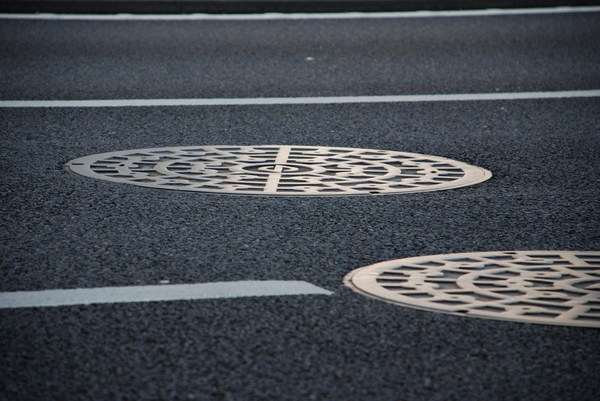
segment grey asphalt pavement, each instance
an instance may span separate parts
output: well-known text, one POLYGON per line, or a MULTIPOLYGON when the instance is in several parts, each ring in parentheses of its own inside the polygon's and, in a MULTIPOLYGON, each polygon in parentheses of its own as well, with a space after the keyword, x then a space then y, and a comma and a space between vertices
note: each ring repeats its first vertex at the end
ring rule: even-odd
POLYGON ((0 51, 6 56, 1 60, 0 99, 90 99, 145 98, 313 96, 496 92, 592 89, 600 87, 600 16, 596 13, 583 14, 488 17, 342 20, 202 21, 181 23, 160 21, 3 21, 0 27, 0 51))
MULTIPOLYGON (((446 315, 395 306, 357 294, 342 285, 343 276, 358 267, 389 259, 444 253, 526 249, 553 250, 600 250, 600 166, 600 99, 567 99, 319 105, 0 109, 1 182, 1 291, 146 285, 246 280, 302 280, 334 292, 331 296, 317 295, 56 307, 0 310, 0 400, 595 400, 599 391, 600 340, 596 329, 503 322, 446 315), (384 149, 438 155, 483 167, 493 172, 493 178, 475 186, 436 192, 365 197, 284 198, 218 195, 142 188, 67 174, 62 167, 68 160, 89 154, 146 147, 218 145, 290 144, 384 149)), ((582 14, 381 20, 217 21, 155 22, 0 21, 0 88, 2 100, 297 96, 322 96, 599 89, 599 13, 582 14)))

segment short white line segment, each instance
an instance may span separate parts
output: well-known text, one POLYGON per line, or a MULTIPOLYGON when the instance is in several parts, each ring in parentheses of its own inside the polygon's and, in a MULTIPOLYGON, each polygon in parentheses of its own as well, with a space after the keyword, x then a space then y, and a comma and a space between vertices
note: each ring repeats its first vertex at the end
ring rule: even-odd
POLYGON ((144 107, 167 106, 227 106, 250 105, 323 104, 374 103, 432 102, 465 101, 510 100, 537 99, 550 99, 600 97, 600 89, 592 90, 559 91, 537 92, 444 94, 414 95, 357 96, 313 97, 282 97, 260 98, 199 98, 177 99, 117 99, 95 100, 4 100, 0 101, 0 108, 47 108, 64 107, 68 108, 89 107, 144 107))
POLYGON ((303 281, 237 281, 235 282, 220 282, 193 284, 161 285, 114 287, 110 287, 75 289, 61 289, 37 291, 0 292, 0 309, 44 307, 114 303, 150 302, 248 297, 302 295, 331 295, 331 292, 303 281))
POLYGON ((500 9, 466 10, 432 11, 384 12, 357 12, 335 13, 281 13, 247 14, 160 14, 153 15, 149 14, 115 14, 111 15, 95 14, 54 14, 50 13, 30 14, 19 14, 15 13, 5 14, 0 14, 0 19, 25 19, 48 20, 83 20, 112 21, 116 20, 125 21, 194 21, 217 20, 236 20, 240 21, 263 20, 309 20, 332 19, 383 19, 406 18, 465 17, 524 15, 561 14, 600 12, 600 6, 583 6, 579 7, 563 7, 500 9))

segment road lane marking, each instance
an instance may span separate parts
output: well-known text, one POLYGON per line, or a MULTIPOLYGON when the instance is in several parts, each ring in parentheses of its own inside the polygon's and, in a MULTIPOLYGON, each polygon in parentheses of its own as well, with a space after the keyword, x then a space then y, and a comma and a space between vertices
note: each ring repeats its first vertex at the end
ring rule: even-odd
POLYGON ((104 107, 132 107, 197 106, 224 106, 257 105, 343 104, 358 103, 390 103, 423 102, 474 101, 504 100, 549 99, 600 97, 600 89, 592 90, 558 91, 534 92, 482 93, 448 94, 361 96, 307 97, 236 98, 198 98, 176 99, 114 99, 92 100, 4 100, 0 101, 0 108, 52 108, 63 107, 67 108, 104 107))
POLYGON ((19 13, 0 13, 0 19, 59 20, 133 21, 194 21, 217 20, 237 20, 241 21, 262 20, 310 20, 333 19, 380 19, 413 18, 460 17, 498 16, 517 15, 569 14, 574 13, 589 13, 600 12, 600 6, 592 6, 570 7, 554 7, 503 9, 461 10, 431 11, 383 12, 356 12, 334 13, 275 13, 253 14, 138 14, 114 14, 110 15, 96 14, 64 14, 42 13, 37 14, 19 13))
POLYGON ((237 281, 233 282, 220 282, 192 284, 134 286, 73 289, 61 289, 34 291, 0 292, 0 309, 61 306, 70 305, 81 305, 113 303, 152 302, 165 301, 192 300, 249 297, 300 295, 330 295, 334 293, 303 281, 237 281))

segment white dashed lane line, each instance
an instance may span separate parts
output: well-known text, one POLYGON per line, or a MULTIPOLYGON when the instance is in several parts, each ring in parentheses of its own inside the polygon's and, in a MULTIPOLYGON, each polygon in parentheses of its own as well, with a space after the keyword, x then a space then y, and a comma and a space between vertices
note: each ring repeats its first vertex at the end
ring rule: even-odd
POLYGON ((0 292, 0 309, 61 306, 115 303, 150 302, 250 297, 302 295, 332 295, 333 293, 309 283, 302 281, 237 281, 233 282, 221 282, 190 284, 109 287, 74 289, 59 289, 35 291, 0 292))

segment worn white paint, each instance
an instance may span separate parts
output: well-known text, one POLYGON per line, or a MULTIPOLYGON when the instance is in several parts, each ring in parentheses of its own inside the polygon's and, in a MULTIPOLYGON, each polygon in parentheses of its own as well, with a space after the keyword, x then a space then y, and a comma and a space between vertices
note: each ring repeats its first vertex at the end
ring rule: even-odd
POLYGON ((331 292, 303 281, 237 281, 235 282, 220 282, 193 284, 161 285, 110 287, 74 289, 60 289, 36 291, 0 292, 0 309, 43 307, 115 303, 150 302, 248 297, 303 295, 331 295, 331 292))

